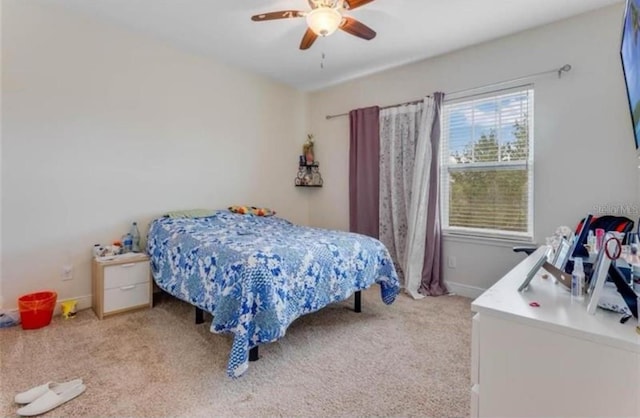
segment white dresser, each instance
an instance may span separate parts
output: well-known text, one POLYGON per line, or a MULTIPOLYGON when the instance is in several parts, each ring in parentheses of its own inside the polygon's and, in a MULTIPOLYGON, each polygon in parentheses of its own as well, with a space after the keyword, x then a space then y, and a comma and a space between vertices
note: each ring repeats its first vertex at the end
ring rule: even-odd
POLYGON ((540 270, 526 291, 519 293, 517 289, 536 260, 548 248, 542 247, 522 262, 472 303, 472 309, 475 313, 472 326, 471 413, 472 417, 607 417, 640 417, 640 336, 635 330, 637 323, 634 317, 625 324, 620 323, 621 315, 598 309, 594 316, 586 312, 586 302, 572 302, 570 293, 561 286, 541 277, 544 270, 540 270), (534 301, 539 307, 530 306, 534 301))

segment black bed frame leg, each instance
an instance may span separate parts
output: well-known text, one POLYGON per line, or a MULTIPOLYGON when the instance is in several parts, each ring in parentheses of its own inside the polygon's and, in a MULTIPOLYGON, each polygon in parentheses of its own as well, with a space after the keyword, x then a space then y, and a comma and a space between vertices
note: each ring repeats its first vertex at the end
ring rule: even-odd
POLYGON ((204 321, 204 315, 203 317, 204 312, 203 310, 197 307, 195 309, 195 323, 198 324, 202 324, 204 321))
POLYGON ((357 313, 361 313, 361 291, 356 291, 355 294, 355 302, 354 311, 357 313))
POLYGON ((249 350, 249 361, 254 362, 254 361, 258 361, 259 357, 258 345, 249 350))

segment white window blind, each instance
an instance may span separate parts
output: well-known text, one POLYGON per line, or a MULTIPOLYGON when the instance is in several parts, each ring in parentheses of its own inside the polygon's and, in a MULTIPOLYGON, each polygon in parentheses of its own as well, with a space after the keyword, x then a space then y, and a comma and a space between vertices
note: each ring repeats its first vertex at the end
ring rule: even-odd
POLYGON ((534 93, 531 85, 465 99, 448 101, 443 104, 441 154, 441 198, 444 229, 449 232, 471 235, 523 238, 531 238, 533 234, 533 102, 534 93))

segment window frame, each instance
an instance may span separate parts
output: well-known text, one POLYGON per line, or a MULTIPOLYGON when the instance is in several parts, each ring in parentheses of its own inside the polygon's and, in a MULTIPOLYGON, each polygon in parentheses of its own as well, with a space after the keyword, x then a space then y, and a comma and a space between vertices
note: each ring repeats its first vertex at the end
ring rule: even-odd
POLYGON ((498 89, 490 90, 475 94, 457 97, 445 98, 441 115, 442 134, 439 153, 440 163, 440 205, 443 235, 448 236, 493 241, 520 242, 533 242, 534 232, 534 124, 535 89, 533 83, 498 89), (512 94, 519 92, 528 92, 528 105, 529 111, 527 115, 528 131, 528 155, 526 160, 519 161, 489 162, 475 162, 462 165, 460 164, 452 165, 448 164, 449 156, 449 138, 444 138, 446 107, 462 103, 512 94), (495 229, 452 226, 449 224, 450 172, 488 171, 492 169, 497 171, 508 170, 519 170, 526 169, 528 179, 527 232, 510 231, 495 229))

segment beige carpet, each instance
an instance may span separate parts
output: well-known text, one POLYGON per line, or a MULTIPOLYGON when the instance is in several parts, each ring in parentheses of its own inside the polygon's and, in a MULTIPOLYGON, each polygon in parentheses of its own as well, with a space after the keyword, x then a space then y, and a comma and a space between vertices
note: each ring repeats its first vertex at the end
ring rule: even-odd
POLYGON ((403 295, 390 307, 380 301, 378 287, 363 293, 363 313, 353 313, 351 301, 336 304, 294 321, 283 340, 260 347, 260 360, 250 364, 248 371, 239 379, 229 379, 225 373, 231 342, 230 336, 209 333, 208 324, 195 325, 193 308, 170 297, 162 298, 153 309, 124 314, 99 321, 91 311, 82 311, 72 321, 56 317, 50 325, 39 330, 24 331, 19 327, 0 329, 0 416, 15 416, 13 397, 16 392, 50 380, 62 381, 81 376, 87 385, 86 393, 45 415, 50 416, 407 416, 468 416, 470 396, 470 300, 461 297, 449 296, 415 301, 403 295))

